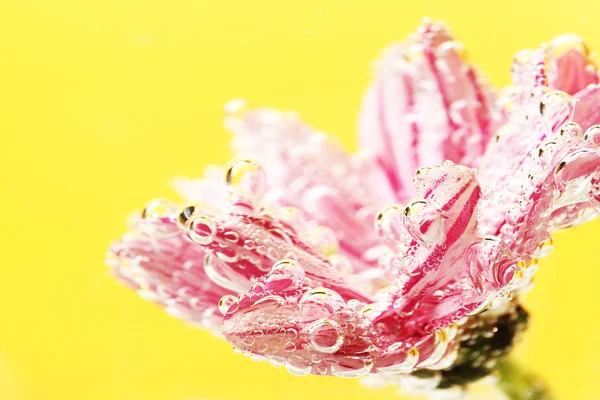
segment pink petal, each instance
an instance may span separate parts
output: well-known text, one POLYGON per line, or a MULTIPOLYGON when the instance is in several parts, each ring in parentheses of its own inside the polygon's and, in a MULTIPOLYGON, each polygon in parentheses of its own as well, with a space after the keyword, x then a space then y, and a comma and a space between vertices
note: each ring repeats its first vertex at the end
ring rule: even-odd
MULTIPOLYGON (((516 267, 516 260, 501 241, 495 238, 481 239, 476 232, 477 212, 481 193, 472 169, 448 162, 419 173, 415 179, 416 190, 423 199, 410 204, 405 208, 401 219, 396 218, 393 224, 399 224, 396 229, 397 251, 390 256, 382 259, 384 266, 390 269, 396 278, 397 288, 393 290, 391 304, 374 321, 390 330, 387 334, 395 334, 398 340, 411 345, 427 335, 449 325, 476 309, 511 283, 516 267)), ((396 216, 384 212, 380 219, 390 219, 396 216)))
POLYGON ((379 167, 362 155, 349 156, 331 137, 314 131, 291 113, 282 113, 268 109, 238 111, 226 117, 226 125, 235 135, 233 143, 237 153, 258 160, 269 172, 266 201, 279 205, 297 207, 311 219, 333 230, 339 241, 341 253, 350 258, 355 272, 361 272, 374 266, 374 258, 368 252, 377 245, 377 236, 372 227, 372 220, 378 208, 387 203, 396 201, 387 179, 379 167))
POLYGON ((437 23, 425 22, 408 40, 393 46, 385 51, 379 63, 375 79, 367 91, 359 118, 359 139, 361 146, 374 154, 385 170, 395 191, 406 196, 413 195, 410 181, 419 166, 436 164, 448 159, 466 165, 472 165, 475 159, 482 153, 493 130, 492 110, 493 97, 486 82, 466 59, 463 46, 454 40, 448 29, 437 23))
MULTIPOLYGON (((575 78, 569 82, 561 78, 578 68, 579 74, 584 77, 584 69, 570 49, 552 63, 553 59, 545 54, 554 47, 544 48, 518 57, 513 71, 516 83, 513 99, 514 105, 510 110, 508 122, 500 129, 496 140, 490 143, 478 166, 480 182, 490 188, 490 197, 482 202, 479 233, 497 235, 507 243, 512 251, 518 254, 526 261, 539 256, 541 246, 549 240, 549 231, 585 222, 596 216, 597 181, 600 164, 600 154, 597 149, 599 142, 595 128, 591 127, 585 136, 579 122, 586 128, 600 121, 595 104, 599 95, 597 87, 591 86, 572 97, 564 92, 550 89, 547 85, 556 85, 572 91, 592 79, 575 78), (557 77, 552 78, 552 65, 558 66, 557 77), (550 59, 550 68, 544 63, 550 59)), ((557 48, 550 55, 556 54, 557 48)))
POLYGON ((554 38, 550 43, 549 51, 550 57, 550 74, 553 78, 550 82, 551 87, 565 92, 569 94, 574 94, 584 89, 589 85, 598 83, 598 71, 589 51, 582 38, 572 34, 566 34, 554 38))
POLYGON ((320 287, 313 287, 310 279, 305 276, 303 266, 292 260, 284 260, 275 264, 269 274, 262 278, 227 311, 222 331, 228 341, 241 351, 257 360, 268 360, 275 366, 285 365, 290 372, 299 375, 311 374, 320 375, 332 375, 350 378, 360 377, 375 371, 379 364, 381 373, 409 372, 419 364, 430 360, 432 364, 440 362, 450 346, 453 327, 436 335, 427 335, 412 349, 406 349, 391 341, 394 337, 384 337, 369 317, 370 311, 365 302, 354 299, 346 301, 335 291, 320 287))
POLYGON ((159 218, 151 217, 143 220, 136 216, 132 222, 132 230, 110 246, 106 260, 112 271, 120 280, 137 291, 142 298, 155 302, 163 307, 172 315, 208 329, 217 334, 223 317, 217 307, 220 298, 234 293, 217 285, 207 277, 204 268, 205 253, 200 247, 188 240, 176 225, 174 218, 159 218))
POLYGON ((479 247, 482 240, 475 234, 476 214, 480 191, 471 169, 448 162, 419 175, 416 180, 417 192, 424 197, 419 210, 406 213, 401 227, 392 226, 397 222, 394 214, 385 213, 379 220, 380 231, 387 243, 393 244, 394 234, 398 242, 389 267, 397 283, 390 296, 384 296, 378 301, 348 296, 348 289, 343 285, 320 287, 334 280, 315 279, 309 260, 304 261, 284 260, 275 264, 269 274, 263 277, 228 310, 223 327, 224 337, 238 349, 259 360, 266 359, 277 365, 285 364, 292 373, 357 377, 376 371, 386 374, 408 373, 416 368, 433 368, 454 353, 455 345, 452 341, 456 330, 452 323, 478 307, 491 295, 510 284, 514 270, 515 260, 497 249, 503 249, 501 242, 479 247), (472 267, 481 269, 472 276, 472 267), (425 210, 423 203, 436 213, 425 210))

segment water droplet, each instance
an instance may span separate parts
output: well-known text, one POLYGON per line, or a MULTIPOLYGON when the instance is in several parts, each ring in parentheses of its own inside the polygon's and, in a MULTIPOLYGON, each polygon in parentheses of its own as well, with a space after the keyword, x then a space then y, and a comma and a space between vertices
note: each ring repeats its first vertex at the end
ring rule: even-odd
POLYGON ((209 245, 214 241, 216 232, 216 224, 214 220, 210 217, 205 215, 198 215, 193 218, 190 223, 188 231, 189 237, 195 242, 201 245, 209 245))
POLYGON ((332 375, 339 377, 346 378, 358 378, 367 375, 371 370, 373 365, 371 361, 364 361, 357 359, 344 359, 336 362, 331 365, 331 371, 332 375))
POLYGON ((420 243, 428 247, 445 241, 445 229, 442 215, 426 201, 425 200, 415 201, 406 206, 403 212, 403 218, 404 226, 414 239, 420 243))
POLYGON ((264 195, 266 188, 266 176, 262 166, 252 160, 240 159, 234 159, 228 164, 226 178, 227 189, 229 193, 232 204, 253 209, 258 206, 264 195))
POLYGON ((310 374, 312 367, 311 365, 303 361, 297 360, 299 361, 291 361, 287 360, 285 364, 286 369, 292 374, 298 376, 302 376, 310 374))
POLYGON ((516 260, 507 245, 501 240, 492 236, 488 236, 470 246, 467 251, 468 274, 475 288, 482 294, 495 289, 508 285, 513 277, 514 273, 516 260))
POLYGON ((176 224, 176 218, 179 211, 177 205, 170 201, 165 199, 155 199, 148 204, 143 210, 141 214, 143 220, 140 222, 140 228, 147 234, 158 237, 168 237, 179 234, 180 230, 176 224))
POLYGON ((447 332, 443 329, 435 332, 435 349, 428 358, 419 363, 418 368, 425 368, 433 366, 443 359, 442 358, 445 354, 448 347, 448 339, 447 332))
POLYGON ((180 227, 184 229, 188 229, 190 225, 188 225, 192 218, 194 213, 200 208, 195 204, 186 204, 181 211, 178 216, 177 221, 180 227))
POLYGON ((380 237, 388 242, 392 243, 400 241, 402 234, 405 230, 402 221, 402 209, 396 205, 392 205, 381 210, 377 216, 375 222, 375 227, 380 237))
POLYGON ((537 259, 542 258, 549 256, 552 252, 554 248, 552 239, 549 234, 547 234, 547 238, 540 242, 540 243, 537 247, 532 254, 532 257, 537 259))
POLYGON ((311 343, 316 350, 323 353, 327 353, 331 354, 337 352, 342 346, 344 342, 344 333, 339 324, 334 321, 326 319, 323 319, 315 322, 308 326, 308 333, 311 343))
POLYGON ((540 104, 540 113, 542 117, 542 120, 546 126, 550 131, 554 131, 559 126, 567 120, 572 118, 574 110, 574 106, 569 95, 563 91, 554 90, 543 95, 540 104))
MULTIPOLYGON (((406 357, 399 363, 383 367, 379 367, 377 370, 380 372, 387 374, 406 374, 412 372, 416 365, 419 360, 419 351, 415 346, 406 353, 406 357)), ((389 350, 394 351, 394 344, 392 345, 391 345, 389 350)), ((400 348, 401 342, 396 344, 400 348)))
POLYGON ((315 288, 304 294, 300 300, 299 305, 301 312, 301 316, 304 321, 313 321, 324 317, 328 317, 345 306, 345 303, 342 297, 337 293, 329 289, 323 288, 315 288))
POLYGON ((301 287, 303 283, 305 274, 303 269, 298 262, 288 259, 284 259, 274 264, 274 265, 269 273, 264 279, 270 290, 279 291, 294 289, 301 287))
POLYGON ((481 187, 480 185, 480 197, 484 200, 488 200, 492 198, 494 194, 494 190, 491 187, 486 185, 482 185, 481 187))
POLYGON ((561 126, 559 133, 560 136, 566 139, 572 138, 576 138, 580 137, 584 134, 583 133, 582 129, 578 123, 571 121, 569 121, 561 126))
POLYGON ((226 315, 228 311, 235 312, 235 311, 239 305, 237 297, 232 295, 225 295, 219 300, 218 307, 220 312, 224 315, 226 315))
POLYGON ((224 268, 223 262, 209 253, 207 253, 204 259, 204 270, 209 279, 218 285, 222 287, 230 290, 234 292, 241 293, 245 292, 247 288, 233 280, 224 268))
POLYGON ((600 125, 593 125, 586 130, 584 136, 584 140, 592 144, 596 147, 600 147, 600 125))

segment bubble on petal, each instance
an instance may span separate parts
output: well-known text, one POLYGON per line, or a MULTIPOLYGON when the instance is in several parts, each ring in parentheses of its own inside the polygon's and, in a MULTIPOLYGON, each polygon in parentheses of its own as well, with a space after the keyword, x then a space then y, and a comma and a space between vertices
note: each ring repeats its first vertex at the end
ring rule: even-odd
POLYGON ((309 338, 312 345, 319 352, 332 354, 338 351, 342 346, 344 342, 344 332, 338 323, 332 320, 326 319, 321 319, 310 324, 307 328, 309 338))
POLYGON ((537 247, 532 254, 532 257, 537 259, 542 258, 548 257, 552 252, 554 248, 553 244, 553 240, 549 234, 547 234, 545 239, 541 241, 537 247))
POLYGON ((446 330, 443 329, 435 332, 435 347, 433 351, 429 357, 418 364, 418 368, 425 368, 433 366, 441 361, 447 350, 449 341, 448 336, 446 330))
POLYGON ((292 374, 298 376, 303 376, 307 375, 311 373, 312 367, 309 363, 301 360, 292 360, 294 361, 286 360, 285 365, 286 369, 292 374))
POLYGON ((169 237, 178 234, 180 231, 175 222, 179 209, 176 204, 166 199, 156 199, 147 204, 141 213, 142 219, 139 227, 147 234, 158 237, 169 237))
POLYGON ((300 300, 299 305, 302 318, 306 321, 310 321, 315 320, 332 315, 335 312, 343 308, 345 305, 343 298, 337 293, 329 289, 323 288, 315 288, 304 294, 300 300))
POLYGON ((347 358, 347 359, 336 360, 331 366, 331 371, 332 375, 339 377, 346 378, 358 378, 367 375, 371 370, 373 365, 371 361, 365 361, 358 359, 347 358))
POLYGON ((243 207, 247 207, 253 209, 259 205, 264 195, 267 186, 265 173, 261 165, 254 161, 246 159, 234 159, 227 165, 226 180, 227 188, 232 204, 243 207))
MULTIPOLYGON (((412 372, 417 364, 419 360, 419 351, 417 347, 413 347, 406 353, 406 357, 400 362, 378 368, 378 371, 385 374, 406 374, 412 372)), ((394 347, 401 347, 403 343, 397 343, 391 345, 387 350, 393 352, 397 351, 394 347)))
POLYGON ((230 295, 225 295, 219 300, 218 307, 220 312, 224 315, 225 315, 229 312, 235 312, 235 311, 239 305, 238 299, 236 296, 230 295))
POLYGON ((278 262, 274 265, 269 273, 265 278, 265 282, 270 290, 278 291, 299 288, 303 283, 305 274, 303 269, 297 261, 289 259, 285 259, 278 262))
POLYGON ((574 106, 570 96, 566 93, 558 90, 554 90, 543 95, 540 104, 540 112, 542 119, 549 130, 553 131, 565 121, 572 118, 574 111, 574 106))
POLYGON ((209 245, 214 241, 217 229, 215 221, 210 217, 206 215, 199 215, 194 217, 193 217, 189 225, 188 233, 191 239, 195 242, 201 245, 209 245))
POLYGON ((400 206, 393 205, 383 208, 378 214, 375 221, 375 227, 382 239, 393 242, 400 241, 402 233, 406 230, 403 225, 402 214, 403 212, 400 206))
POLYGON ((425 200, 415 201, 406 206, 403 212, 403 218, 404 226, 414 239, 420 243, 428 247, 444 241, 445 237, 444 221, 442 215, 426 201, 425 200))
POLYGON ((594 125, 592 126, 591 126, 585 131, 584 138, 585 141, 592 144, 599 149, 600 145, 600 125, 594 125))

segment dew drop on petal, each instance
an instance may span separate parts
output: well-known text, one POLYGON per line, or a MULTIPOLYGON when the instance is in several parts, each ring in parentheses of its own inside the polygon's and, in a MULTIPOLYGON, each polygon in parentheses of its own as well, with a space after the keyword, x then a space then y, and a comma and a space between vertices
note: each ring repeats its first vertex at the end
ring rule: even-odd
POLYGON ((442 329, 435 333, 435 348, 431 355, 426 359, 419 363, 419 368, 425 368, 430 367, 436 364, 441 361, 446 352, 448 345, 449 340, 446 331, 442 329))
POLYGON ((228 311, 234 312, 238 305, 239 305, 237 297, 232 295, 225 295, 219 300, 218 307, 220 312, 224 315, 226 315, 228 311))
POLYGON ((190 223, 188 231, 190 238, 195 242, 201 245, 207 245, 213 242, 216 232, 216 226, 215 222, 211 217, 204 215, 199 215, 192 218, 190 223))
MULTIPOLYGON (((412 372, 419 360, 419 352, 417 348, 413 347, 406 353, 406 357, 399 363, 383 367, 379 367, 377 371, 387 374, 404 374, 412 372)), ((388 350, 394 351, 394 343, 388 350)), ((399 342, 395 345, 401 345, 399 342)))
POLYGON ((403 218, 404 226, 414 239, 426 246, 430 246, 445 241, 445 235, 443 216, 427 202, 423 200, 415 201, 407 205, 403 212, 403 218))
POLYGON ((600 147, 600 125, 593 125, 586 130, 584 136, 584 140, 587 142, 592 144, 597 147, 600 147))
POLYGON ((292 374, 297 376, 301 376, 308 375, 311 371, 313 367, 309 364, 300 360, 286 360, 285 365, 286 369, 292 374))
POLYGON ((537 259, 542 258, 548 257, 552 252, 554 248, 552 239, 549 234, 547 234, 547 238, 542 241, 537 247, 532 254, 532 257, 537 259))
POLYGON ((367 375, 371 371, 373 364, 369 361, 364 361, 357 359, 343 359, 335 362, 331 365, 331 371, 332 375, 339 377, 346 378, 358 378, 367 375))
POLYGON ((300 264, 297 261, 289 259, 285 259, 275 263, 268 275, 265 278, 265 282, 270 290, 281 291, 287 289, 293 289, 301 287, 305 276, 304 271, 300 264))
POLYGON ((322 319, 315 322, 308 326, 308 334, 311 343, 316 350, 323 353, 334 353, 340 349, 344 342, 344 334, 342 328, 334 321, 326 319, 322 319))
POLYGON ((141 213, 142 219, 139 227, 146 233, 153 236, 162 237, 167 237, 175 235, 180 232, 178 227, 175 222, 179 211, 177 205, 170 201, 165 199, 156 199, 147 204, 141 213))
POLYGON ((178 215, 177 222, 181 228, 188 229, 189 225, 188 225, 193 217, 194 213, 200 208, 195 204, 186 204, 179 213, 178 215))
POLYGON ((301 318, 307 321, 313 321, 323 317, 327 317, 344 307, 345 303, 342 297, 337 293, 329 289, 323 288, 315 288, 304 294, 299 303, 301 314, 301 318))
POLYGON ((258 206, 264 195, 266 188, 266 175, 261 165, 254 161, 245 159, 234 159, 228 165, 226 175, 226 185, 232 204, 247 207, 252 209, 258 206))
POLYGON ((557 90, 546 93, 543 95, 540 103, 540 113, 544 122, 549 130, 553 131, 561 124, 567 120, 572 118, 574 110, 574 106, 569 95, 567 93, 557 90))
POLYGON ((386 239, 390 241, 399 241, 404 230, 402 222, 402 210, 398 205, 393 205, 385 208, 380 211, 375 220, 375 227, 379 235, 382 239, 386 239))

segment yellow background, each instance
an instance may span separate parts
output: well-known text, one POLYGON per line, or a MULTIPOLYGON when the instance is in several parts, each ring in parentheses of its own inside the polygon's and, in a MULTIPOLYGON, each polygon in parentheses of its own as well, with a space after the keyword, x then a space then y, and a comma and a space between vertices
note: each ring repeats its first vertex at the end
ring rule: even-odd
MULTIPOLYGON (((221 126, 221 106, 229 99, 242 96, 257 104, 296 110, 316 127, 340 136, 349 149, 354 148, 355 120, 360 98, 369 78, 369 63, 387 43, 405 37, 425 14, 450 21, 471 55, 497 85, 508 83, 511 56, 521 47, 534 46, 561 32, 576 32, 586 37, 591 47, 600 48, 600 1, 405 1, 175 0, 171 1, 129 0, 1 0, 0 5, 0 172, 1 183, 0 252, 0 400, 58 399, 276 399, 394 399, 393 389, 370 391, 354 381, 296 376, 232 353, 229 345, 171 318, 112 280, 102 262, 107 243, 124 231, 124 217, 153 197, 173 196, 168 180, 175 175, 199 175, 206 164, 228 162, 228 136, 221 126)), ((600 399, 600 322, 598 315, 599 221, 557 236, 557 249, 538 274, 537 287, 528 300, 536 319, 519 356, 546 377, 562 399, 600 399)))

